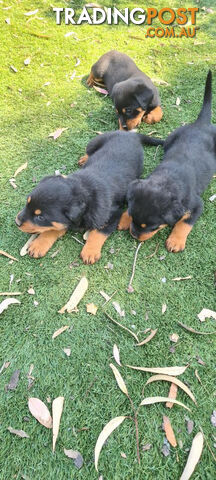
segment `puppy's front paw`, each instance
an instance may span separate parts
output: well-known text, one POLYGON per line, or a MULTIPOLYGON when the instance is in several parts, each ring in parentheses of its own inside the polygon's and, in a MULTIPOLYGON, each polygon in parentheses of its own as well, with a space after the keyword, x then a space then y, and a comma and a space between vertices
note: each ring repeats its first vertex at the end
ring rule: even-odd
POLYGON ((162 110, 160 106, 158 106, 150 112, 149 113, 149 114, 143 117, 143 121, 148 124, 153 124, 159 122, 162 118, 163 114, 162 110))
POLYGON ((171 233, 171 234, 166 241, 166 247, 169 252, 177 253, 184 250, 185 248, 186 242, 186 238, 184 238, 180 236, 176 236, 176 235, 171 233))
POLYGON ((88 159, 88 155, 87 154, 83 156, 79 159, 78 164, 80 167, 84 165, 87 161, 88 159))
POLYGON ((128 213, 127 211, 123 213, 121 217, 117 228, 119 229, 117 230, 128 230, 130 227, 130 225, 132 221, 132 217, 128 215, 128 213))
POLYGON ((96 248, 98 247, 96 246, 89 245, 86 243, 81 252, 80 256, 85 264, 93 264, 99 260, 101 256, 101 250, 96 248))
POLYGON ((28 253, 31 257, 36 258, 40 258, 44 256, 48 251, 50 247, 43 239, 40 239, 40 236, 34 240, 30 245, 28 249, 28 253))

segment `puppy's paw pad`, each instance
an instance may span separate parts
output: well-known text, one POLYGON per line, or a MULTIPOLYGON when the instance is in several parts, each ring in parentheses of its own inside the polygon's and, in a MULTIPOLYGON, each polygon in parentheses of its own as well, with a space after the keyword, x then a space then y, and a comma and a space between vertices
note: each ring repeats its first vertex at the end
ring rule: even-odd
POLYGON ((36 258, 40 258, 44 256, 47 252, 49 248, 47 248, 46 244, 41 242, 40 240, 36 239, 31 244, 28 249, 28 253, 31 257, 36 258))
POLYGON ((97 262, 100 258, 102 253, 92 249, 86 248, 86 246, 84 246, 81 252, 80 256, 85 264, 93 264, 97 262))
POLYGON ((174 236, 171 235, 166 241, 166 247, 169 252, 177 253, 183 251, 185 248, 185 239, 178 238, 174 236))

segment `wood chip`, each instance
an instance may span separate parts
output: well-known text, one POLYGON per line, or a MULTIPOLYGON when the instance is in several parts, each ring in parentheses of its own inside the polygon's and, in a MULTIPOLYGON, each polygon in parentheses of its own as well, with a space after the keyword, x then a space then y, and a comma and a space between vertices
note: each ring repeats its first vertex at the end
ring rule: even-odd
POLYGON ((70 327, 68 326, 63 326, 57 330, 53 333, 52 338, 53 339, 60 335, 62 333, 70 327))
POLYGON ((21 430, 14 429, 10 426, 7 428, 11 434, 14 434, 22 438, 30 438, 28 434, 25 431, 21 430))

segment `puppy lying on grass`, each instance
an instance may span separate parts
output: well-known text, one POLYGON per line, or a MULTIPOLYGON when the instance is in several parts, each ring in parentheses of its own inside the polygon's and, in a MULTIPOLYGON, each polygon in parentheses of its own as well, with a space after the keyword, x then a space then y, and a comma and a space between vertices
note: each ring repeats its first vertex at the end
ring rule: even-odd
POLYGON ((111 233, 116 229, 123 211, 129 183, 140 177, 143 166, 143 151, 142 144, 155 145, 163 144, 163 140, 153 138, 139 134, 116 131, 97 136, 89 143, 86 150, 87 154, 82 158, 80 163, 85 165, 82 169, 65 177, 61 176, 50 176, 44 177, 28 196, 26 205, 16 218, 16 223, 20 230, 27 233, 39 233, 38 237, 30 244, 28 251, 29 255, 35 258, 43 257, 58 238, 62 236, 70 229, 74 231, 90 230, 87 241, 81 252, 81 257, 84 263, 92 264, 99 260, 103 244, 111 233))
POLYGON ((113 50, 101 56, 97 62, 92 66, 90 75, 87 80, 88 86, 98 85, 105 85, 115 105, 119 120, 119 125, 120 129, 130 130, 133 129, 143 121, 149 124, 161 121, 163 114, 160 104, 160 99, 158 91, 149 77, 138 68, 133 60, 126 54, 113 50))
POLYGON ((118 228, 123 229, 130 228, 131 234, 140 241, 144 241, 150 238, 167 225, 174 227, 166 242, 166 247, 169 252, 179 252, 184 250, 188 234, 203 211, 203 203, 200 196, 210 181, 212 176, 216 170, 216 126, 211 125, 211 101, 212 95, 211 91, 212 77, 211 70, 207 76, 203 104, 200 114, 195 122, 177 129, 169 135, 164 144, 164 159, 146 179, 134 181, 129 187, 128 196, 128 212, 124 214, 118 228))

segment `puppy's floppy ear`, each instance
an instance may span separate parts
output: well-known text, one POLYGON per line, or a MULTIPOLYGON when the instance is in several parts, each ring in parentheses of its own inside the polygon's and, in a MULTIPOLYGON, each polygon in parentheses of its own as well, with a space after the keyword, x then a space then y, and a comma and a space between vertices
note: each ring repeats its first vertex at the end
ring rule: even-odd
POLYGON ((169 225, 174 225, 177 221, 181 219, 185 213, 185 208, 180 200, 175 196, 171 196, 170 203, 169 201, 170 208, 168 208, 164 216, 164 221, 169 225))
POLYGON ((141 108, 145 111, 149 108, 148 107, 151 103, 154 95, 152 90, 150 88, 146 87, 142 84, 138 84, 136 88, 135 95, 136 99, 138 102, 141 108))
POLYGON ((68 219, 73 223, 75 223, 79 221, 83 215, 86 209, 86 204, 84 200, 80 200, 80 201, 75 200, 72 204, 68 209, 65 214, 68 219))

